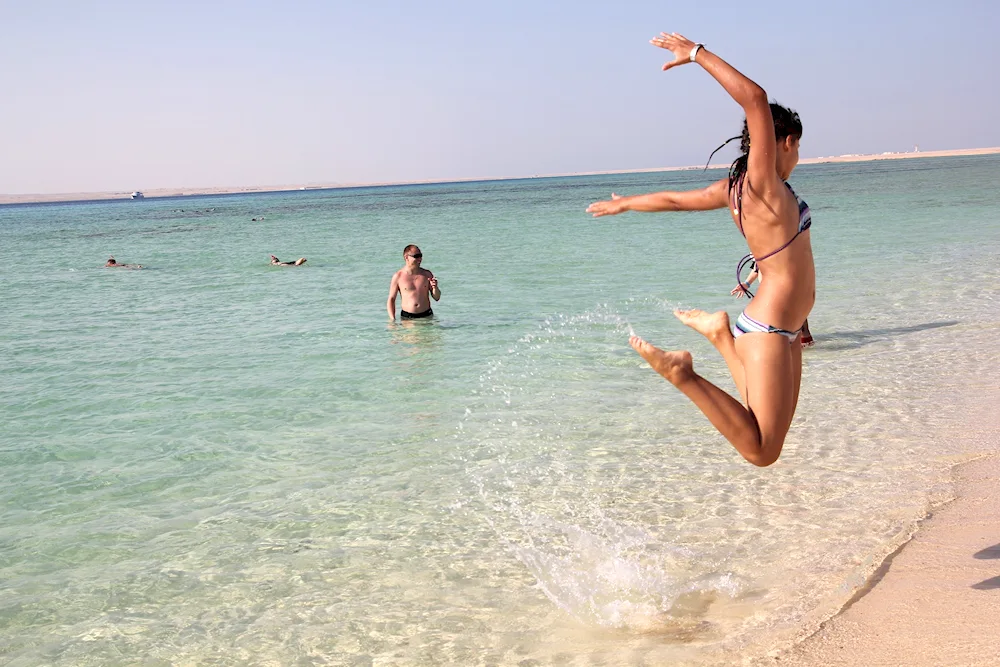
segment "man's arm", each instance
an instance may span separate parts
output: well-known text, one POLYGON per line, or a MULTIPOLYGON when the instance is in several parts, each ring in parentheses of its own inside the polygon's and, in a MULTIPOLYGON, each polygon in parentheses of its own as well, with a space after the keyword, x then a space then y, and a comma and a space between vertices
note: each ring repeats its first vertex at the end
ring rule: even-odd
POLYGON ((390 319, 394 321, 396 316, 395 311, 395 305, 396 297, 399 292, 398 279, 398 272, 392 276, 389 290, 389 294, 386 305, 387 311, 390 319))
POLYGON ((429 292, 431 297, 436 301, 440 301, 441 293, 437 280, 434 276, 432 272, 428 272, 430 273, 429 280, 430 288, 429 292))
POLYGON ((595 217, 614 215, 628 211, 648 212, 713 210, 728 207, 728 176, 702 189, 678 192, 667 191, 656 193, 623 197, 613 194, 611 200, 592 203, 586 210, 595 217))

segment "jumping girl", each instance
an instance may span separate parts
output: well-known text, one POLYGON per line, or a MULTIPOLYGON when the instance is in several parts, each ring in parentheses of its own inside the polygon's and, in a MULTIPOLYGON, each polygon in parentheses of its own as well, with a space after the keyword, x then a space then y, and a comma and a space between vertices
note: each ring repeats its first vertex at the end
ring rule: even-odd
POLYGON ((746 116, 741 137, 742 154, 732 165, 728 176, 700 190, 618 197, 592 204, 587 210, 596 217, 631 211, 684 211, 729 208, 734 222, 746 239, 752 257, 768 277, 731 329, 726 311, 709 314, 701 310, 673 311, 677 318, 706 337, 723 356, 745 405, 695 372, 689 351, 663 351, 635 335, 628 341, 652 368, 686 395, 748 462, 763 467, 777 461, 797 405, 801 376, 800 331, 815 301, 815 272, 810 240, 811 215, 808 207, 785 182, 797 164, 802 127, 797 113, 776 104, 769 104, 765 91, 715 54, 676 33, 662 33, 650 42, 673 53, 676 59, 663 65, 663 71, 691 62, 702 66, 742 108, 746 116))

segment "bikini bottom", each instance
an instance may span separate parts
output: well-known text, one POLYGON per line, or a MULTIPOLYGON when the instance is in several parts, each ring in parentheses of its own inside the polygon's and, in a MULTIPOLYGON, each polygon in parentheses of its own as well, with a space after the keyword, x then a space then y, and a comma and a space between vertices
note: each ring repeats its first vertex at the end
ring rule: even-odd
POLYGON ((753 332, 770 333, 775 333, 785 336, 791 342, 795 342, 800 333, 801 329, 794 331, 790 331, 772 326, 755 320, 749 317, 744 310, 738 317, 732 328, 734 339, 744 334, 753 332))

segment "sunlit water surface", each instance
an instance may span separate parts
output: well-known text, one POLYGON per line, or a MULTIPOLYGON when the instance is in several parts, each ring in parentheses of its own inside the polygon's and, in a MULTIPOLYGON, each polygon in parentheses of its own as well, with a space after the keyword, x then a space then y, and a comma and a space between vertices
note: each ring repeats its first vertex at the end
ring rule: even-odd
POLYGON ((1000 157, 976 157, 799 167, 791 181, 811 206, 819 286, 798 412, 779 464, 763 470, 745 464, 684 397, 653 373, 626 344, 631 329, 663 347, 691 349, 698 370, 731 391, 725 366, 705 340, 672 318, 674 307, 741 309, 728 294, 744 243, 724 212, 591 219, 584 207, 610 193, 699 187, 723 172, 683 172, 116 202, 0 207, 2 314, 0 332, 0 466, 0 663, 12 665, 131 665, 710 664, 758 655, 797 637, 838 609, 934 503, 949 497, 948 468, 990 446, 970 437, 996 394, 1000 324, 1000 232, 995 187, 1000 157), (384 306, 389 280, 407 243, 419 244, 444 293, 434 321, 388 326, 384 306), (267 254, 309 258, 301 268, 271 268, 267 254), (101 268, 108 255, 148 267, 137 271, 101 268))

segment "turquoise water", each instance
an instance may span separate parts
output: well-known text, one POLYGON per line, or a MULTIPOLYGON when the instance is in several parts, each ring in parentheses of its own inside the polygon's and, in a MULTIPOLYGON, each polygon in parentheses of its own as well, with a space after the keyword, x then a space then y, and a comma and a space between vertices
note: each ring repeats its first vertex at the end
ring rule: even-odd
POLYGON ((725 366, 706 342, 671 317, 674 306, 741 309, 729 293, 744 245, 725 212, 590 218, 583 209, 611 193, 698 187, 723 173, 678 172, 151 200, 0 207, 2 315, 0 331, 0 465, 0 664, 123 665, 707 664, 761 654, 808 631, 842 605, 935 502, 948 498, 947 469, 986 447, 963 436, 995 398, 1000 322, 1000 233, 994 194, 1000 156, 800 166, 791 182, 811 207, 819 286, 798 414, 779 463, 764 470, 747 465, 683 397, 648 368, 626 344, 631 329, 662 347, 691 349, 698 371, 731 390, 725 366), (383 304, 407 243, 418 243, 443 292, 435 321, 388 326, 383 304), (310 260, 301 268, 270 267, 267 254, 310 260), (148 267, 139 271, 101 268, 109 255, 148 267))

